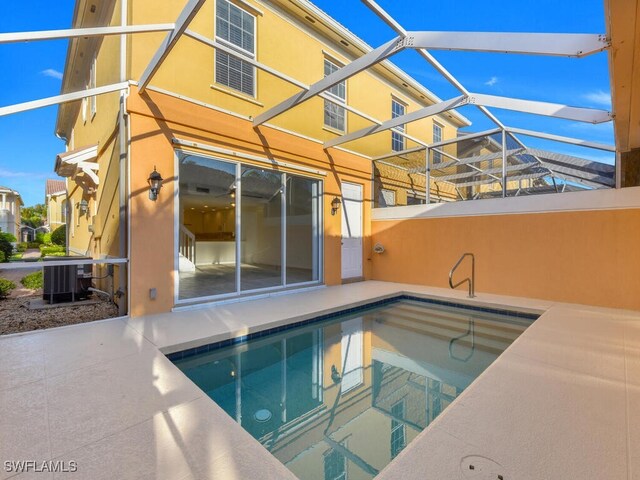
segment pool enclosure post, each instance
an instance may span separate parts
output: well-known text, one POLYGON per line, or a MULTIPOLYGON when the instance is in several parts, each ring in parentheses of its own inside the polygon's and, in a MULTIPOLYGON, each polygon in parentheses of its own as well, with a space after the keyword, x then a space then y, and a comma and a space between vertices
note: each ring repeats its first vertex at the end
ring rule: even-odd
POLYGON ((430 174, 430 148, 426 147, 425 151, 426 155, 425 160, 426 185, 426 203, 427 205, 431 203, 430 186, 431 175, 430 174))
POLYGON ((507 160, 506 137, 506 131, 503 127, 502 130, 502 187, 502 196, 504 199, 507 195, 507 160))

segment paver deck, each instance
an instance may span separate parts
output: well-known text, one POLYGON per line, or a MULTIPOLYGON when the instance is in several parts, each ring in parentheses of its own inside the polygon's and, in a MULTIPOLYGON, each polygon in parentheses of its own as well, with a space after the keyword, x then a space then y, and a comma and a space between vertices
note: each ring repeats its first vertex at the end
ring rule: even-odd
MULTIPOLYGON (((404 292, 478 303, 546 312, 443 413, 380 474, 381 479, 442 479, 497 478, 498 472, 506 479, 621 479, 640 478, 640 346, 640 313, 483 294, 470 301, 463 292, 383 282, 365 282, 135 319, 117 319, 0 338, 0 461, 25 460, 76 460, 78 472, 52 475, 39 473, 19 474, 15 478, 133 479, 148 478, 187 479, 294 478, 292 474, 166 359, 164 354, 292 322, 404 292)), ((2 468, 0 479, 13 477, 2 468)))

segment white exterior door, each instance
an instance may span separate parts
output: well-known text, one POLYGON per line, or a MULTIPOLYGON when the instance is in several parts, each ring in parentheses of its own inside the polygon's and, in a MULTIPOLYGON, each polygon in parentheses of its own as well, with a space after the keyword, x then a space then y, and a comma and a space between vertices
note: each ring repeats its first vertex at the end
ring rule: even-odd
POLYGON ((343 322, 341 325, 342 332, 341 345, 342 373, 341 390, 343 393, 363 383, 363 321, 361 317, 343 322))
POLYGON ((342 213, 342 230, 341 267, 343 279, 362 277, 363 273, 362 265, 363 251, 363 186, 349 183, 341 183, 342 191, 343 204, 342 213))

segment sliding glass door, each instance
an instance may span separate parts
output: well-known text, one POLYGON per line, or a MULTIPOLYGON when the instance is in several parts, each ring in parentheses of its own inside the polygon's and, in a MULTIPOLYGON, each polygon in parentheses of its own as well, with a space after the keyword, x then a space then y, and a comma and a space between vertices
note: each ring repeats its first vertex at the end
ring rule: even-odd
POLYGON ((177 229, 178 303, 204 298, 224 297, 271 290, 321 281, 321 245, 322 241, 321 212, 322 182, 316 179, 244 164, 179 152, 179 215, 177 229))
POLYGON ((241 243, 240 248, 242 261, 241 266, 241 290, 253 290, 283 285, 282 231, 283 215, 283 173, 242 165, 241 170, 241 243))

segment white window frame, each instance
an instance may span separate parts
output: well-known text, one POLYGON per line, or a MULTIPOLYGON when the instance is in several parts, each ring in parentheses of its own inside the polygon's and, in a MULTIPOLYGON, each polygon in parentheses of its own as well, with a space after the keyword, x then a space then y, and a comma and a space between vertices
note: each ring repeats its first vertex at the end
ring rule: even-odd
POLYGON ((386 188, 380 188, 379 192, 381 197, 381 199, 385 199, 385 203, 384 207, 392 207, 397 205, 397 192, 394 190, 386 188), (391 204, 387 203, 384 194, 389 191, 392 195, 392 202, 391 204))
MULTIPOLYGON (((444 127, 440 124, 434 121, 433 123, 432 132, 433 143, 442 142, 443 138, 444 127), (439 138, 436 138, 436 132, 437 128, 439 131, 439 138)), ((432 157, 433 161, 432 164, 441 163, 442 161, 442 153, 432 150, 433 155, 432 157)))
MULTIPOLYGON (((257 60, 257 46, 258 28, 257 15, 245 8, 241 7, 231 0, 216 0, 214 6, 214 22, 215 40, 238 53, 236 57, 242 61, 244 56, 253 60, 257 60), (231 7, 235 7, 253 17, 254 20, 253 25, 254 29, 253 34, 253 53, 219 36, 217 28, 217 18, 218 4, 223 1, 226 1, 231 7)), ((217 49, 214 50, 214 65, 213 80, 214 84, 218 85, 225 89, 229 89, 240 94, 254 99, 258 99, 258 84, 257 80, 258 74, 258 70, 254 65, 250 65, 253 71, 253 96, 223 83, 218 82, 216 69, 217 65, 217 56, 219 52, 230 56, 234 56, 217 49)))
MULTIPOLYGON (((391 110, 392 114, 392 119, 406 114, 407 110, 407 104, 392 96, 392 106, 391 110), (402 113, 395 113, 395 105, 399 105, 402 109, 402 113)), ((403 151, 406 147, 406 141, 405 137, 392 130, 391 129, 392 146, 391 144, 392 151, 403 151), (395 149, 395 143, 399 141, 402 144, 400 149, 395 149)), ((402 132, 406 132, 405 124, 404 124, 394 128, 402 132)))
MULTIPOLYGON (((97 88, 97 53, 93 58, 90 70, 89 88, 97 88)), ((92 120, 97 112, 97 95, 95 95, 90 97, 89 101, 90 105, 90 110, 92 120)))
MULTIPOLYGON (((324 99, 323 108, 323 124, 324 128, 337 132, 343 133, 347 132, 347 109, 334 104, 324 99), (335 108, 342 108, 344 120, 343 129, 338 128, 326 124, 325 119, 325 113, 328 104, 335 108)), ((342 98, 332 92, 330 88, 324 92, 338 102, 347 106, 347 81, 343 80, 340 84, 344 84, 344 98, 342 98)), ((337 69, 343 68, 343 66, 325 55, 323 58, 323 73, 327 62, 328 63, 337 69)))

